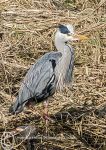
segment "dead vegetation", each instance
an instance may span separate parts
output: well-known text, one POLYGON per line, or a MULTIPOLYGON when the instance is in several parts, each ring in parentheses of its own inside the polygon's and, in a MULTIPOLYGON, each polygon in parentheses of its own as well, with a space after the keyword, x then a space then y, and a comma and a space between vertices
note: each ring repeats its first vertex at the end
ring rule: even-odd
POLYGON ((45 135, 45 128, 44 123, 39 115, 40 111, 42 111, 42 104, 35 107, 35 111, 33 112, 19 114, 18 116, 8 116, 8 109, 17 94, 21 82, 31 64, 32 64, 42 55, 47 52, 55 49, 53 39, 56 26, 60 23, 69 23, 74 25, 78 33, 86 34, 89 38, 87 42, 72 43, 75 50, 75 64, 73 82, 72 88, 65 89, 64 93, 57 93, 50 102, 49 107, 49 112, 54 121, 55 122, 49 124, 49 134, 54 139, 46 139, 41 137, 38 139, 27 140, 23 142, 18 140, 15 141, 15 149, 29 149, 33 150, 33 148, 38 149, 49 149, 64 150, 62 149, 71 150, 78 150, 97 149, 106 150, 106 0, 96 0, 92 1, 84 0, 60 0, 40 0, 33 1, 35 0, 1 0, 0 3, 0 43, 1 46, 0 51, 0 84, 1 82, 0 91, 0 135, 2 135, 4 131, 13 131, 15 127, 24 126, 34 126, 37 132, 41 135, 45 135))

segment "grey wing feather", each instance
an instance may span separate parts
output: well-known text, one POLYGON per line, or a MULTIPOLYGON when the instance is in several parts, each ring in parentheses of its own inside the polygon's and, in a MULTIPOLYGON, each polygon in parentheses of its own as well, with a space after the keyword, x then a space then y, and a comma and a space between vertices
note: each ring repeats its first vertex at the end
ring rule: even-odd
POLYGON ((51 62, 49 61, 53 59, 54 60, 57 62, 60 57, 62 56, 60 52, 51 52, 46 54, 40 59, 39 59, 37 63, 32 66, 26 75, 24 80, 21 86, 19 93, 19 101, 26 100, 36 95, 37 92, 41 93, 42 91, 45 87, 47 83, 53 74, 53 67, 51 62))
POLYGON ((15 103, 13 105, 11 109, 10 107, 10 112, 14 112, 13 113, 22 111, 23 108, 25 104, 30 98, 42 95, 46 87, 49 87, 52 82, 54 75, 54 70, 55 66, 59 59, 62 55, 61 52, 51 52, 44 55, 33 65, 31 67, 27 73, 24 79, 20 88, 18 96, 15 103), (51 61, 54 60, 53 62, 51 61))

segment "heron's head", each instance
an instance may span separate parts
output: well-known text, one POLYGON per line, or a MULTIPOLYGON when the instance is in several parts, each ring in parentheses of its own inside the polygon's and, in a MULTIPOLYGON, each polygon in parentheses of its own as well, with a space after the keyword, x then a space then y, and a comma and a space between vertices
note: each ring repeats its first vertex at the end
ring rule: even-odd
POLYGON ((68 24, 69 25, 59 25, 58 29, 56 33, 56 38, 60 40, 62 41, 60 42, 64 42, 73 41, 83 40, 87 39, 87 37, 83 35, 79 35, 75 33, 74 28, 73 26, 68 24))

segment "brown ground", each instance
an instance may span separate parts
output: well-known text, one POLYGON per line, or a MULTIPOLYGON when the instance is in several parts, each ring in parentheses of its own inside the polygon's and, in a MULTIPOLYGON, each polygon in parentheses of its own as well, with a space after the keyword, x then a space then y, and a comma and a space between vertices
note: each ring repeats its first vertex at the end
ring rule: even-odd
MULTIPOLYGON (((75 62, 73 82, 72 88, 65 89, 64 93, 59 93, 55 95, 49 105, 49 114, 57 114, 57 119, 59 123, 49 127, 50 131, 58 137, 62 138, 58 140, 34 141, 36 149, 77 150, 97 149, 106 150, 106 47, 106 0, 72 0, 35 0, 1 0, 0 3, 0 42, 1 47, 0 50, 0 84, 1 82, 0 91, 0 133, 3 134, 4 130, 9 131, 13 131, 13 129, 19 126, 27 124, 30 125, 35 125, 37 118, 35 116, 42 111, 42 104, 35 107, 35 112, 22 113, 17 116, 8 116, 8 109, 17 94, 21 82, 31 64, 33 64, 40 56, 49 51, 55 49, 53 41, 55 30, 55 26, 61 23, 69 23, 74 25, 78 33, 85 34, 89 37, 89 40, 82 42, 72 43, 75 50, 75 62), (64 114, 66 120, 60 121, 58 112, 60 111, 64 112, 64 110, 69 112, 71 119, 64 114), (71 138, 67 139, 70 134, 71 138), (61 123, 62 128, 59 127, 61 123)), ((17 148, 15 149, 26 149, 25 142, 21 143, 19 141, 14 144, 17 148), (18 143, 21 145, 17 147, 18 143)), ((45 126, 43 129, 44 124, 41 119, 37 125, 40 130, 44 130, 45 126)), ((29 148, 28 150, 33 148, 29 148)))

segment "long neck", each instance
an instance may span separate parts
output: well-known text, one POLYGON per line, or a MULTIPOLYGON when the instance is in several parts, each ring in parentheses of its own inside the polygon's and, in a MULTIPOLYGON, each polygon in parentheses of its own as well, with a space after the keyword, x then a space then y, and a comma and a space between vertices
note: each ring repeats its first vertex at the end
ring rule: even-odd
POLYGON ((66 45, 64 41, 63 43, 59 38, 55 37, 55 45, 57 50, 61 52, 64 52, 64 49, 66 45))
POLYGON ((56 75, 58 79, 58 82, 57 87, 61 89, 63 86, 66 76, 66 75, 68 72, 71 59, 73 51, 73 50, 70 45, 69 47, 65 42, 60 41, 62 40, 57 37, 59 36, 56 37, 55 35, 55 45, 58 51, 62 53, 62 56, 58 63, 56 67, 56 75))

